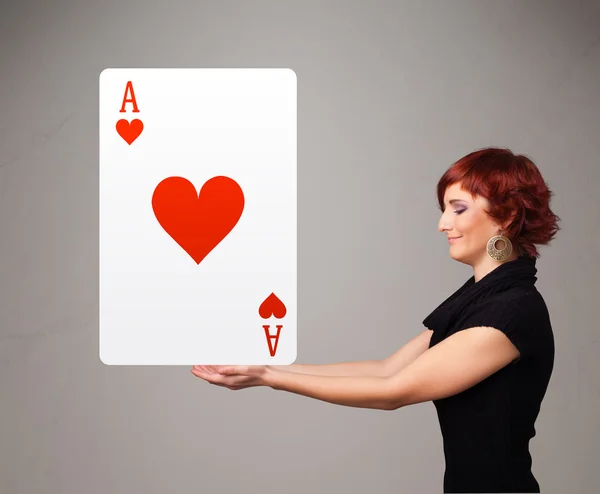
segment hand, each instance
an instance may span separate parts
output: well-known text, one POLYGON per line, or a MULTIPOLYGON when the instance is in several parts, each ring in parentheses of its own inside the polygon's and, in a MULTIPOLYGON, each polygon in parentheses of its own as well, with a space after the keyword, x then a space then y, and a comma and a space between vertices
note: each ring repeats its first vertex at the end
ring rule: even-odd
POLYGON ((263 365, 245 366, 237 366, 195 365, 191 370, 192 374, 212 384, 228 388, 232 390, 236 390, 259 386, 268 386, 268 377, 270 373, 269 368, 263 365))

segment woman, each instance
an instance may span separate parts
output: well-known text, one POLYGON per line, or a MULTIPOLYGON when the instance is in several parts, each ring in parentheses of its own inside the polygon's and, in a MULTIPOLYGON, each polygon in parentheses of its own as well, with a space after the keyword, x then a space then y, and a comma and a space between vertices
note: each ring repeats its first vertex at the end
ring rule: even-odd
POLYGON ((541 492, 533 473, 528 441, 536 434, 534 426, 553 369, 554 343, 549 314, 543 298, 536 288, 536 260, 539 256, 537 245, 548 244, 557 232, 560 219, 549 208, 551 194, 537 167, 527 158, 505 149, 487 148, 469 154, 451 166, 438 183, 437 194, 442 215, 438 227, 448 239, 451 258, 473 267, 473 276, 423 320, 425 330, 385 360, 319 365, 262 366, 194 366, 191 373, 211 383, 233 389, 266 386, 345 406, 391 410, 432 400, 437 412, 443 437, 445 459, 444 492, 541 492))

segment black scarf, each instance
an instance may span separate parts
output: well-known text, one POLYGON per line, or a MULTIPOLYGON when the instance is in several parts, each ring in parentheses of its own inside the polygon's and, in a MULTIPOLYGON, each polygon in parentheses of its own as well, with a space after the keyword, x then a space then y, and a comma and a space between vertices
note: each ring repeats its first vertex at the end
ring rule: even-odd
POLYGON ((428 316, 423 321, 424 326, 436 332, 438 336, 437 341, 446 334, 458 320, 462 316, 478 303, 493 294, 500 293, 512 288, 522 286, 529 288, 534 287, 537 277, 536 258, 524 255, 514 260, 503 263, 476 282, 473 276, 462 286, 442 303, 428 316))

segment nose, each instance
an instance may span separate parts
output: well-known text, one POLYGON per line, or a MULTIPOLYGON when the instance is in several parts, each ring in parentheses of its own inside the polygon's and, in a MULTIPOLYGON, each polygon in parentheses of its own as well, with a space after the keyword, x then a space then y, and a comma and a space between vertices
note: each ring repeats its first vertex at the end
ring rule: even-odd
POLYGON ((438 231, 443 233, 444 232, 449 231, 453 228, 452 227, 450 220, 444 215, 442 215, 438 224, 438 231))

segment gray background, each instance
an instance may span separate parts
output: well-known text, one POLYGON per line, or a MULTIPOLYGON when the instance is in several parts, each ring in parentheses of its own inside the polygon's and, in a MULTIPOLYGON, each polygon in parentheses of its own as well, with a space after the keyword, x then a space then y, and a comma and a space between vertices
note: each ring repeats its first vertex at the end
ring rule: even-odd
POLYGON ((559 235, 538 261, 538 285, 550 309, 557 345, 555 371, 532 440, 533 468, 544 492, 599 492, 599 412, 597 307, 600 272, 598 263, 600 119, 600 3, 590 1, 239 2, 19 0, 0 9, 0 493, 159 493, 188 491, 218 493, 442 492, 442 442, 433 405, 425 402, 393 413, 336 406, 267 388, 234 392, 209 385, 191 375, 187 367, 106 367, 98 359, 98 76, 105 67, 290 67, 298 75, 299 251, 299 363, 320 363, 385 357, 422 330, 421 320, 472 274, 471 269, 450 259, 446 240, 437 230, 435 184, 446 168, 465 153, 489 145, 505 146, 533 158, 556 195, 551 206, 562 219, 559 235))

